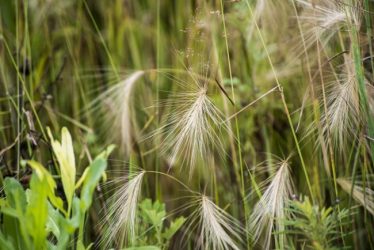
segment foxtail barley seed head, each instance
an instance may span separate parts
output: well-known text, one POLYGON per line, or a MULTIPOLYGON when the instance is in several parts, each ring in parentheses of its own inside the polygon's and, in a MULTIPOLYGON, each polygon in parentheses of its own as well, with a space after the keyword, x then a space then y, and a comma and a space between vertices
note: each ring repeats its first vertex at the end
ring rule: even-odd
POLYGON ((240 250, 236 242, 241 239, 240 234, 240 230, 242 230, 238 222, 215 204, 207 197, 203 195, 201 198, 199 209, 200 223, 200 230, 199 243, 202 249, 209 249, 222 250, 231 249, 240 250))
POLYGON ((352 198, 361 205, 368 211, 373 215, 374 215, 374 191, 368 187, 366 182, 364 187, 363 185, 365 184, 361 181, 357 181, 353 184, 351 179, 349 178, 339 178, 338 177, 337 182, 344 191, 350 195, 352 195, 352 198))
POLYGON ((196 80, 195 84, 192 89, 175 95, 167 103, 173 110, 168 116, 166 124, 156 131, 155 134, 162 134, 166 135, 162 141, 163 148, 162 152, 170 156, 172 166, 177 163, 183 166, 189 167, 190 176, 193 170, 199 160, 203 160, 207 154, 211 153, 215 149, 222 154, 223 146, 219 135, 221 128, 228 129, 224 121, 223 116, 220 110, 216 107, 207 95, 208 87, 205 83, 202 84, 196 80))
POLYGON ((358 84, 355 75, 353 62, 349 56, 345 56, 345 63, 341 73, 337 75, 337 79, 328 84, 326 90, 326 107, 321 109, 326 110, 322 116, 322 128, 325 138, 332 137, 335 146, 341 150, 343 149, 347 142, 347 139, 355 138, 359 130, 359 125, 362 118, 360 114, 358 89, 357 88, 358 84))
POLYGON ((134 239, 135 235, 135 228, 136 214, 138 202, 141 191, 141 187, 145 171, 142 171, 135 174, 133 174, 128 178, 128 182, 126 183, 116 191, 113 196, 109 201, 109 206, 108 213, 109 214, 105 215, 110 225, 103 225, 106 230, 103 239, 103 243, 107 246, 112 243, 115 239, 119 237, 123 237, 127 238, 134 239))
POLYGON ((290 174, 288 161, 286 159, 278 164, 279 168, 265 190, 262 196, 256 205, 250 217, 249 227, 250 231, 254 236, 254 243, 258 242, 262 237, 262 246, 266 249, 270 249, 271 239, 271 235, 273 231, 284 231, 284 226, 282 222, 286 215, 285 208, 287 202, 293 193, 293 186, 290 174))
POLYGON ((340 4, 339 1, 330 0, 324 1, 315 1, 297 0, 298 5, 304 9, 298 17, 303 27, 304 46, 308 49, 312 47, 316 42, 320 42, 324 46, 330 41, 341 28, 346 27, 350 24, 358 27, 360 22, 360 17, 356 7, 340 4))
POLYGON ((103 103, 109 105, 109 110, 104 115, 106 124, 109 125, 109 131, 108 133, 111 140, 119 141, 126 155, 129 155, 133 146, 134 140, 136 140, 138 131, 132 102, 133 91, 139 78, 144 74, 144 71, 136 71, 126 78, 113 86, 100 95, 96 99, 90 106, 94 106, 99 103, 103 103))

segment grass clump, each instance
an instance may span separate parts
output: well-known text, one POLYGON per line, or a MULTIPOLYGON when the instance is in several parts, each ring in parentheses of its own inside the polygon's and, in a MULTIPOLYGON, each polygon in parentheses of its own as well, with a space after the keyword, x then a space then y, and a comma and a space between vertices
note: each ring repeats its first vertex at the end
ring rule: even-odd
POLYGON ((16 0, 0 2, 0 249, 304 249, 374 249, 373 211, 374 127, 373 3, 368 0, 236 0, 188 1, 160 0, 118 0, 106 1, 90 0, 16 0), (298 200, 299 193, 309 197, 298 200))

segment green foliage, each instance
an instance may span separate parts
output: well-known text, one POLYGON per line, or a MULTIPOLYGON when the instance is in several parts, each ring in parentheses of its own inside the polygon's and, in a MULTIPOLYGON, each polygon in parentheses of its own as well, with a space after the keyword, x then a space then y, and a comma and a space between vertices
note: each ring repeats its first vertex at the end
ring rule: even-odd
POLYGON ((136 244, 142 246, 141 248, 128 248, 131 249, 138 249, 136 250, 145 249, 167 249, 168 246, 171 239, 184 223, 186 219, 183 217, 179 217, 174 220, 170 222, 169 226, 166 225, 165 220, 167 215, 165 208, 165 204, 158 201, 153 202, 149 199, 144 199, 139 205, 139 232, 141 232, 136 244), (156 246, 149 247, 143 246, 151 244, 156 246))
POLYGON ((75 181, 76 173, 75 158, 74 153, 72 139, 70 134, 65 126, 61 131, 62 137, 60 142, 54 139, 49 128, 47 128, 48 133, 50 138, 51 144, 52 147, 60 167, 61 178, 63 186, 67 200, 69 208, 67 209, 69 214, 74 192, 75 181))
MULTIPOLYGON (((275 173, 274 162, 290 155, 290 178, 295 185, 295 193, 306 193, 311 200, 291 203, 292 219, 288 218, 285 238, 265 223, 258 226, 269 229, 269 248, 327 248, 350 246, 355 249, 374 249, 374 194, 372 189, 374 170, 374 49, 373 41, 374 0, 212 0, 110 0, 2 0, 0 7, 0 249, 78 249, 103 247, 89 244, 115 234, 112 246, 129 246, 138 250, 166 249, 176 245, 180 239, 176 233, 184 221, 183 217, 172 221, 163 204, 168 197, 167 206, 184 211, 183 216, 192 218, 194 232, 185 232, 187 249, 198 249, 198 219, 191 200, 180 192, 181 184, 194 192, 207 194, 226 212, 242 222, 238 228, 249 228, 250 218, 268 180, 275 173), (124 210, 124 214, 138 214, 135 239, 128 233, 111 234, 114 219, 107 223, 108 230, 97 229, 103 212, 108 215, 111 195, 117 191, 106 185, 96 189, 98 182, 107 178, 120 189, 138 167, 155 175, 144 179, 141 192, 156 201, 141 205, 132 203, 131 212, 124 210), (214 123, 207 112, 185 112, 200 106, 195 100, 198 95, 212 103, 222 118, 214 123), (351 216, 347 226, 341 213, 352 210, 356 202, 367 209, 351 216), (111 148, 100 154, 104 147, 112 143, 120 145, 109 165, 106 160, 111 148), (187 163, 194 154, 199 158, 193 167, 187 163), (208 87, 202 92, 195 92, 196 84, 208 87), (329 207, 338 196, 342 202, 336 207, 329 207), (95 190, 101 193, 98 200, 92 200, 95 190), (208 134, 220 140, 204 140, 208 134), (347 179, 349 183, 339 183, 340 178, 347 179)), ((241 236, 244 244, 257 237, 259 246, 264 246, 265 231, 252 231, 241 236)), ((266 207, 276 207, 270 200, 266 207)), ((124 203, 119 200, 119 212, 124 203)), ((127 224, 120 231, 129 230, 127 224)), ((269 214, 264 208, 262 215, 269 214)))
POLYGON ((291 228, 290 231, 286 231, 286 233, 293 233, 301 236, 305 239, 303 241, 312 249, 321 250, 326 249, 342 249, 336 247, 336 240, 340 238, 340 234, 343 226, 347 223, 347 219, 349 215, 349 211, 346 209, 339 210, 337 207, 321 208, 311 203, 308 197, 305 197, 303 201, 291 201, 289 210, 293 216, 284 223, 291 228))
MULTIPOLYGON (((0 249, 34 249, 38 250, 49 249, 63 250, 72 247, 76 244, 69 244, 74 237, 74 234, 78 231, 78 241, 76 243, 78 249, 89 249, 84 247, 83 240, 83 228, 88 210, 92 203, 94 190, 103 175, 107 165, 106 159, 113 149, 112 145, 108 149, 94 159, 92 163, 86 168, 86 173, 82 182, 82 187, 80 191, 74 188, 75 183, 70 181, 76 178, 61 175, 62 181, 68 177, 68 184, 68 193, 64 187, 67 200, 68 211, 65 209, 63 201, 56 193, 56 181, 51 174, 38 162, 31 160, 25 162, 30 166, 33 171, 28 188, 24 188, 20 182, 14 178, 5 178, 4 183, 4 192, 5 196, 0 201, 0 212, 3 218, 3 222, 0 228, 0 249), (72 198, 69 197, 70 192, 72 192, 72 198), (70 205, 72 209, 70 214, 70 205)), ((68 156, 64 153, 69 153, 70 157, 74 158, 71 139, 69 132, 63 128, 63 144, 66 147, 53 147, 55 155, 59 159, 63 159, 68 156), (66 138, 70 138, 70 142, 66 143, 66 138), (68 149, 67 151, 59 150, 63 148, 68 149)), ((63 166, 66 162, 59 160, 59 165, 61 170, 68 166, 63 166)), ((76 168, 74 164, 68 168, 76 168)))

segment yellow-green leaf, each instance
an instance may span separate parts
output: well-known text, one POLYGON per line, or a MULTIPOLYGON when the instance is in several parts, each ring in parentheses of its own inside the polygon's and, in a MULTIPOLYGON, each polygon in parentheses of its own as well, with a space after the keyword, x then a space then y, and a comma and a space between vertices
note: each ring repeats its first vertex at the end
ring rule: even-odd
POLYGON ((71 207, 71 206, 75 188, 75 177, 76 173, 75 160, 73 145, 71 136, 67 128, 63 127, 62 129, 61 144, 58 140, 54 140, 54 139, 49 128, 47 128, 53 150, 60 167, 61 176, 63 187, 68 203, 69 207, 69 212, 71 207))
POLYGON ((51 174, 39 163, 35 161, 31 160, 30 159, 27 163, 35 172, 36 176, 42 181, 45 181, 48 187, 47 194, 50 201, 53 205, 65 214, 66 212, 63 207, 63 202, 59 197, 55 195, 56 184, 51 174))

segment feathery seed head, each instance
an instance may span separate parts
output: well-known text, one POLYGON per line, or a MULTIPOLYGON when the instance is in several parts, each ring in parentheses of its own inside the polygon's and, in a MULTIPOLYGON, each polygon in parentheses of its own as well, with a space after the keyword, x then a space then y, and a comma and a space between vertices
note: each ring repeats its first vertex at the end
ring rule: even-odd
POLYGON ((108 89, 97 97, 95 101, 91 103, 91 107, 95 107, 96 104, 101 103, 107 104, 109 110, 105 112, 104 116, 105 118, 106 124, 109 124, 109 137, 113 140, 120 140, 120 143, 126 155, 129 155, 132 149, 133 143, 137 136, 137 126, 133 111, 131 99, 133 95, 133 91, 137 81, 140 77, 144 75, 144 71, 138 70, 123 80, 108 89))
POLYGON ((343 149, 347 142, 347 138, 355 138, 359 130, 358 126, 362 118, 360 113, 358 89, 357 88, 358 84, 356 78, 353 67, 353 63, 348 56, 345 56, 345 62, 342 73, 338 74, 336 80, 327 85, 326 94, 326 108, 321 120, 323 133, 326 138, 332 137, 335 145, 341 150, 343 149))
POLYGON ((136 214, 138 202, 141 191, 141 187, 145 171, 142 171, 137 173, 130 176, 128 182, 126 183, 114 193, 113 197, 110 200, 110 205, 106 217, 108 218, 109 224, 104 236, 103 242, 107 247, 117 237, 125 237, 129 236, 132 240, 135 236, 135 228, 136 214))
POLYGON ((339 178, 338 177, 337 182, 346 193, 351 194, 352 192, 352 198, 355 200, 360 204, 368 211, 373 215, 374 215, 374 192, 371 188, 367 187, 365 182, 365 186, 361 186, 362 182, 358 181, 354 184, 350 178, 339 178))
POLYGON ((207 95, 208 87, 206 83, 202 84, 196 80, 195 84, 192 90, 188 90, 182 93, 174 95, 168 103, 173 110, 169 115, 165 125, 155 132, 166 135, 162 142, 163 147, 162 152, 170 156, 172 167, 175 163, 179 163, 183 166, 188 166, 191 177, 194 168, 199 160, 203 160, 207 154, 211 152, 213 148, 221 152, 223 151, 223 146, 219 137, 220 130, 222 127, 227 130, 228 128, 223 118, 223 114, 213 103, 207 95))
POLYGON ((239 250, 239 247, 235 241, 240 241, 240 232, 241 228, 239 224, 236 220, 215 204, 207 197, 203 195, 201 198, 199 210, 200 222, 200 234, 199 243, 202 249, 210 249, 221 250, 232 249, 239 250))
POLYGON ((359 27, 360 19, 355 6, 344 6, 335 1, 330 0, 317 3, 315 1, 297 0, 297 3, 304 9, 299 18, 303 27, 304 46, 308 49, 314 45, 317 41, 321 42, 324 47, 334 35, 343 27, 349 27, 350 24, 359 27))
POLYGON ((263 241, 263 245, 265 249, 270 249, 272 230, 281 231, 285 230, 282 221, 286 216, 285 207, 287 202, 293 193, 293 186, 290 174, 288 161, 286 159, 278 164, 279 168, 265 190, 262 196, 256 205, 250 218, 250 224, 249 226, 250 230, 254 235, 254 241, 258 242, 262 237, 263 241))

